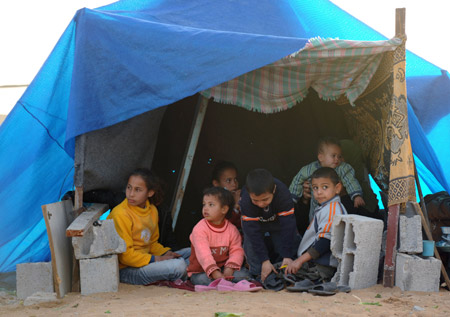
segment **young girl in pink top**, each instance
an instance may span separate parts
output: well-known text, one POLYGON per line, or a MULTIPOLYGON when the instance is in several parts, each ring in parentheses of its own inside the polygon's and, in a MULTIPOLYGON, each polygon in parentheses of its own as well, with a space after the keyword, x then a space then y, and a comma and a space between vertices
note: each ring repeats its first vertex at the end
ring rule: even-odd
POLYGON ((234 205, 234 199, 231 192, 221 187, 214 187, 206 189, 203 193, 203 206, 202 213, 204 218, 194 227, 190 236, 191 246, 191 254, 187 271, 191 281, 195 285, 208 285, 214 280, 222 278, 231 279, 236 282, 250 277, 248 270, 241 268, 244 258, 244 253, 241 242, 241 237, 236 227, 229 222, 225 217, 232 212, 234 205))

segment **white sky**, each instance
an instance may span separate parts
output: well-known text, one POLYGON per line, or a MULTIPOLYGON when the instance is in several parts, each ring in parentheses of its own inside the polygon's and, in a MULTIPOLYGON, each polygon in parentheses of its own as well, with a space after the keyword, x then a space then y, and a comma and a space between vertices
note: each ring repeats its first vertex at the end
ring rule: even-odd
MULTIPOLYGON (((9 0, 0 2, 0 86, 11 85, 28 85, 37 73, 78 9, 85 7, 94 8, 113 2, 113 0, 9 0)), ((395 8, 406 7, 406 18, 407 48, 421 57, 444 69, 450 70, 450 44, 446 35, 450 28, 450 19, 448 19, 450 0, 331 0, 335 4, 387 37, 392 37, 395 32, 395 8)), ((22 94, 25 88, 0 88, 0 114, 7 114, 22 94)))

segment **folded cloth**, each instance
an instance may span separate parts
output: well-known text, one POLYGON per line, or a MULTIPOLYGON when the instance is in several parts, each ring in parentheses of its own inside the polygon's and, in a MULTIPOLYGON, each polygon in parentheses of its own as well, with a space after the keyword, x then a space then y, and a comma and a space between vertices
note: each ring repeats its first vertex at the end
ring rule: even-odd
POLYGON ((278 274, 271 272, 266 278, 263 283, 262 282, 264 288, 267 289, 277 291, 283 290, 285 286, 285 282, 283 277, 278 274))
POLYGON ((172 281, 164 280, 151 283, 146 285, 147 286, 153 285, 160 286, 168 286, 166 287, 181 289, 195 292, 195 287, 189 280, 185 281, 181 280, 182 279, 178 279, 174 281, 172 281))

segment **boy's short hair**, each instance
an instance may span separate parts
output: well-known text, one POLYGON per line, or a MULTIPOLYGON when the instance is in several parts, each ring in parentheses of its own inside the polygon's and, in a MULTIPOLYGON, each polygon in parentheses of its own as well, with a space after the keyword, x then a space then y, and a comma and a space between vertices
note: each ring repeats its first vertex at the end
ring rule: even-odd
POLYGON ((203 194, 205 196, 212 196, 217 198, 222 206, 228 206, 229 208, 227 213, 226 216, 227 219, 231 218, 235 203, 234 197, 233 196, 231 192, 221 187, 211 187, 204 189, 203 194))
POLYGON ((334 145, 341 147, 341 145, 338 139, 334 137, 324 137, 320 139, 319 138, 317 150, 318 153, 322 153, 325 146, 334 145))
POLYGON ((331 180, 334 185, 337 185, 340 181, 340 179, 337 173, 334 168, 328 167, 321 167, 312 173, 311 178, 311 182, 313 179, 320 178, 327 178, 331 180))
POLYGON ((274 179, 272 175, 268 170, 264 169, 254 169, 248 173, 246 180, 246 188, 248 192, 254 194, 258 196, 265 193, 273 193, 275 186, 274 179))

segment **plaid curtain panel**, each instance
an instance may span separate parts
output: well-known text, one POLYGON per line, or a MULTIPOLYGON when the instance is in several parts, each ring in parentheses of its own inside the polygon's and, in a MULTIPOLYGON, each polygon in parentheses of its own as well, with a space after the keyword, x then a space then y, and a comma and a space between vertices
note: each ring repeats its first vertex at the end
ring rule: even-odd
POLYGON ((265 113, 273 113, 286 110, 304 99, 311 87, 325 100, 335 100, 344 94, 352 104, 365 89, 376 71, 384 53, 395 50, 403 41, 396 38, 386 41, 354 41, 330 39, 312 38, 304 48, 276 62, 250 72, 202 92, 203 96, 208 98, 212 97, 217 102, 236 105, 249 110, 265 113))

